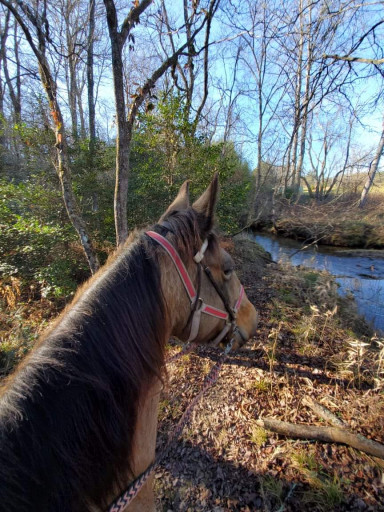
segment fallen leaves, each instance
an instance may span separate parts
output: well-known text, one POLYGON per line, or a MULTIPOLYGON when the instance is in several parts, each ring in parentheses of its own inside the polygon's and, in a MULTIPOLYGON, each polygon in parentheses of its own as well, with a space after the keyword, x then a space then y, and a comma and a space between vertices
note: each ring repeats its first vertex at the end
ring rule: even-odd
MULTIPOLYGON (((196 408, 192 419, 158 471, 155 486, 159 510, 179 512, 276 511, 318 510, 335 511, 384 511, 384 489, 383 470, 374 459, 349 447, 279 438, 275 433, 255 430, 255 420, 262 415, 290 422, 317 425, 325 424, 301 402, 305 394, 320 402, 357 432, 384 443, 384 397, 365 380, 359 390, 354 381, 338 373, 337 367, 329 364, 329 355, 348 353, 343 340, 344 331, 336 329, 334 339, 329 338, 332 320, 328 316, 325 328, 311 334, 310 344, 304 345, 291 330, 303 316, 303 308, 281 309, 278 302, 271 303, 270 297, 281 281, 276 268, 261 280, 258 272, 257 281, 251 265, 242 269, 243 279, 249 297, 259 308, 261 316, 257 339, 250 340, 243 351, 230 355, 215 386, 208 391, 196 408), (295 453, 301 454, 301 467, 293 457, 295 453), (276 340, 275 351, 271 352, 271 341, 276 340)), ((168 385, 163 397, 169 404, 159 423, 159 450, 164 444, 169 434, 189 402, 200 389, 204 376, 219 358, 219 349, 200 348, 197 355, 192 353, 188 359, 178 362, 169 370, 168 385)), ((169 355, 179 350, 174 346, 169 355)))

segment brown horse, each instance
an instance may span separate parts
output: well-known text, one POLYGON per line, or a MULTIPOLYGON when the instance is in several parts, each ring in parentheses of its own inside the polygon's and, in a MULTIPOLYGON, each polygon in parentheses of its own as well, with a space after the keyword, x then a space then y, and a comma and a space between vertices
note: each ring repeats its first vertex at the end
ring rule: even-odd
MULTIPOLYGON (((234 337, 239 346, 255 333, 257 313, 246 297, 234 272, 231 258, 219 246, 213 229, 213 215, 217 197, 218 181, 216 176, 206 191, 191 207, 189 203, 187 182, 182 186, 176 199, 149 234, 137 233, 78 293, 70 306, 58 319, 3 387, 0 400, 0 510, 23 512, 102 511, 139 474, 154 460, 158 405, 164 362, 164 347, 171 334, 185 341, 193 335, 195 343, 207 343, 219 334, 234 337), (182 270, 171 259, 172 247, 199 294, 191 298, 181 278, 182 270), (156 240, 156 233, 169 244, 168 249, 156 240), (235 303, 238 309, 235 328, 234 312, 228 312, 235 303)), ((130 506, 129 510, 151 511, 156 509, 150 479, 130 506)))

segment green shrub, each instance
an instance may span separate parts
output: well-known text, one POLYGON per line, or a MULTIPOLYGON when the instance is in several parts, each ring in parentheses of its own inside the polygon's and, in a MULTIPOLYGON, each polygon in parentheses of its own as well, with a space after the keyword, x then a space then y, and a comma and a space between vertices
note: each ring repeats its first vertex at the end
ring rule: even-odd
POLYGON ((0 180, 0 216, 1 220, 0 231, 0 276, 16 276, 24 281, 37 281, 40 285, 40 290, 43 296, 57 297, 70 295, 77 287, 76 278, 79 274, 79 268, 84 269, 84 263, 72 249, 73 243, 77 238, 69 222, 62 220, 62 202, 58 193, 48 187, 44 188, 34 183, 22 184, 15 184, 0 180))

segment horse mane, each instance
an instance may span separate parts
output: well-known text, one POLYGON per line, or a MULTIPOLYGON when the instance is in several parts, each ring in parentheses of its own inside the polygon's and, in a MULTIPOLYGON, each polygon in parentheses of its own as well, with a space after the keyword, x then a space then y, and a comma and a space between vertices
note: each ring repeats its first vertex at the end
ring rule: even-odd
POLYGON ((70 307, 6 383, 0 401, 0 506, 2 510, 12 511, 37 510, 79 511, 89 510, 92 504, 106 506, 105 498, 127 475, 127 461, 131 460, 133 435, 137 409, 143 392, 155 374, 160 376, 163 363, 167 314, 160 286, 160 271, 152 245, 145 235, 141 236, 128 250, 120 251, 104 271, 94 277, 70 307))
MULTIPOLYGON (((136 235, 135 241, 118 250, 113 258, 82 288, 73 301, 6 382, 0 395, 0 507, 8 511, 50 510, 77 512, 107 506, 106 500, 116 489, 120 490, 132 472, 129 467, 132 456, 134 430, 140 401, 156 376, 161 378, 164 361, 164 347, 169 326, 167 308, 161 291, 158 246, 144 234, 136 235)), ((198 212, 190 208, 182 212, 171 212, 164 217, 175 244, 182 257, 187 258, 194 254, 201 244, 198 212)), ((217 245, 215 235, 210 235, 213 247, 217 245)))

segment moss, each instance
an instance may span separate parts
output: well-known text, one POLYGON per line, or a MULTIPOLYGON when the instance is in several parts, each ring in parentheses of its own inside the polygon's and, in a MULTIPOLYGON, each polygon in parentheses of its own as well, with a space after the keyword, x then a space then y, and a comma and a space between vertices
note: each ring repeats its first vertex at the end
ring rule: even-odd
POLYGON ((316 272, 310 271, 306 273, 303 275, 305 281, 308 286, 312 286, 316 284, 317 283, 319 278, 319 274, 316 272))

